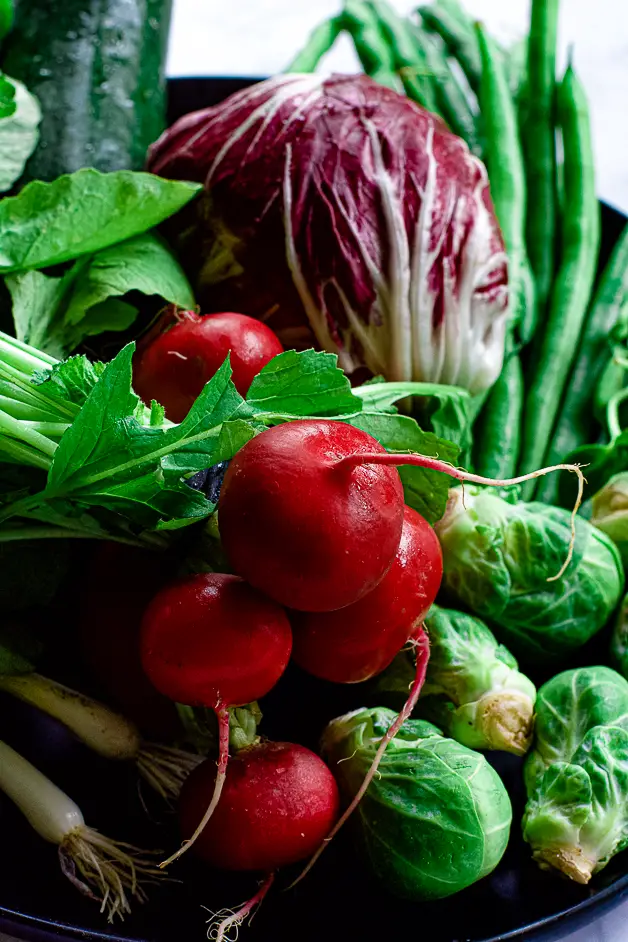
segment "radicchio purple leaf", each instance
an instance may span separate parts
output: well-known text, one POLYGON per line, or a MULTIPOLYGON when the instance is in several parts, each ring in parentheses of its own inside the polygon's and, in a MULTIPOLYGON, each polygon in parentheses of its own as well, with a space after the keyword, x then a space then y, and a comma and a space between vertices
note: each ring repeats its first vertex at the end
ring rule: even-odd
POLYGON ((199 298, 205 310, 233 309, 264 319, 280 336, 285 346, 304 347, 313 344, 339 355, 339 363, 349 374, 383 374, 388 380, 437 382, 463 386, 475 394, 491 386, 501 371, 508 303, 507 258, 491 200, 485 167, 438 118, 401 95, 363 76, 280 75, 237 93, 218 105, 182 118, 151 147, 148 168, 159 175, 204 182, 205 194, 192 229, 185 220, 184 258, 197 271, 199 298))

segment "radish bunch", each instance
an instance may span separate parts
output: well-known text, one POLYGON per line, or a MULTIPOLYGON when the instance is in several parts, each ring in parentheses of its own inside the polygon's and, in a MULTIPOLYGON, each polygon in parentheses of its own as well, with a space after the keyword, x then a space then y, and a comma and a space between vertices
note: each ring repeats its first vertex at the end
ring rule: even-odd
MULTIPOLYGON (((199 839, 215 811, 221 820, 232 806, 231 798, 221 802, 221 792, 235 789, 235 776, 262 760, 266 771, 302 747, 264 743, 240 754, 230 778, 227 772, 229 740, 229 709, 261 698, 273 688, 288 664, 295 634, 297 662, 312 674, 340 682, 362 681, 384 669, 417 631, 438 591, 442 574, 440 546, 432 528, 413 510, 404 506, 402 483, 395 467, 370 461, 373 454, 384 461, 389 456, 371 436, 345 423, 327 420, 305 420, 284 424, 263 432, 240 450, 227 470, 220 498, 220 532, 227 555, 237 575, 212 573, 190 576, 166 586, 153 598, 143 617, 141 648, 143 667, 156 688, 176 702, 213 708, 219 720, 219 753, 217 773, 205 765, 195 778, 194 807, 198 812, 200 789, 205 796, 204 814, 186 814, 186 844, 165 863, 172 861, 199 839)), ((309 856, 325 836, 325 829, 307 827, 283 807, 273 819, 273 803, 257 799, 252 806, 263 808, 266 855, 241 856, 241 861, 263 859, 269 871, 285 863, 286 828, 299 835, 291 861, 309 856)), ((294 807, 312 808, 312 777, 297 776, 291 788, 294 807)), ((221 842, 207 838, 196 849, 206 857, 211 846, 211 863, 232 867, 227 847, 221 859, 221 842)), ((330 825, 338 803, 328 787, 325 801, 328 813, 318 819, 330 825)), ((320 759, 308 753, 308 762, 319 767, 323 780, 332 780, 320 759)))

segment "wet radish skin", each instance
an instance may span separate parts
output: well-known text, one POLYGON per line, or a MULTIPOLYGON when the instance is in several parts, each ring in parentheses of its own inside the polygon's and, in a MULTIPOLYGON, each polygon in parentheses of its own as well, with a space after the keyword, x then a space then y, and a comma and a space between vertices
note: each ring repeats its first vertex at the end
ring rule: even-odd
POLYGON ((154 399, 164 406, 167 418, 175 422, 182 422, 204 386, 214 376, 229 354, 234 384, 242 396, 246 394, 255 375, 274 357, 283 351, 283 346, 273 331, 260 321, 242 314, 227 312, 201 316, 192 312, 179 314, 175 323, 139 350, 134 365, 134 389, 147 405, 154 399))
POLYGON ((367 680, 385 669, 423 621, 436 597, 442 580, 442 556, 440 544, 433 528, 414 509, 405 506, 401 540, 393 564, 376 588, 352 605, 337 611, 325 613, 292 613, 293 637, 293 658, 299 666, 319 678, 339 683, 353 683, 367 680))
MULTIPOLYGON (((301 745, 279 742, 266 742, 244 749, 230 759, 223 791, 216 810, 192 850, 209 864, 227 870, 271 871, 306 858, 314 852, 331 829, 338 815, 339 803, 338 789, 331 771, 319 757, 301 745)), ((188 839, 201 818, 213 789, 216 772, 216 761, 209 759, 193 771, 183 787, 179 805, 182 837, 188 839)))
POLYGON ((204 573, 177 580, 159 591, 145 611, 141 631, 141 654, 144 671, 155 687, 173 701, 189 705, 215 708, 220 705, 239 706, 259 699, 271 690, 289 663, 292 642, 291 629, 285 610, 235 575, 204 573))
POLYGON ((232 568, 252 584, 287 607, 303 611, 331 611, 351 604, 376 586, 391 565, 400 540, 403 521, 403 486, 395 467, 363 464, 338 465, 339 458, 385 450, 371 436, 345 423, 329 420, 299 420, 268 429, 247 443, 231 461, 223 482, 219 507, 219 523, 222 541, 232 568))

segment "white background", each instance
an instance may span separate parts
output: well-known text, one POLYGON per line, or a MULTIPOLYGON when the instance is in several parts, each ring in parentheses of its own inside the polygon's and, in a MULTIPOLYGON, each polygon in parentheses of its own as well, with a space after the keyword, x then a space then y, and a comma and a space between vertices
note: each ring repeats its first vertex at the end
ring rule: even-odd
MULTIPOLYGON (((265 76, 281 70, 304 43, 309 31, 324 18, 338 12, 339 0, 219 0, 175 0, 167 73, 172 76, 265 76)), ((628 213, 628 0, 563 0, 560 30, 560 57, 564 66, 567 47, 574 43, 574 61, 588 92, 592 109, 598 178, 598 192, 603 199, 628 213)), ((498 39, 513 42, 524 34, 528 15, 528 0, 466 0, 466 6, 476 17, 484 19, 498 39)), ((628 942, 628 908, 627 904, 593 926, 565 937, 564 942, 628 942)), ((349 41, 342 38, 320 66, 320 71, 357 71, 359 67, 349 41)), ((408 12, 417 5, 417 0, 390 0, 400 12, 408 12)), ((13 942, 1 934, 0 942, 13 942)))
MULTIPOLYGON (((170 75, 213 75, 264 76, 282 70, 304 43, 309 31, 323 19, 338 12, 341 0, 219 0, 175 0, 168 69, 170 75)), ((562 0, 559 44, 561 65, 565 62, 568 45, 574 44, 574 62, 589 94, 592 107, 599 195, 628 213, 628 0, 562 0)), ((528 15, 528 0, 466 0, 466 5, 473 15, 486 21, 497 38, 511 43, 525 34, 528 15)), ((348 38, 342 37, 320 67, 320 71, 357 71, 359 67, 348 38)), ((418 0, 390 0, 400 12, 408 12, 418 5, 418 0)))

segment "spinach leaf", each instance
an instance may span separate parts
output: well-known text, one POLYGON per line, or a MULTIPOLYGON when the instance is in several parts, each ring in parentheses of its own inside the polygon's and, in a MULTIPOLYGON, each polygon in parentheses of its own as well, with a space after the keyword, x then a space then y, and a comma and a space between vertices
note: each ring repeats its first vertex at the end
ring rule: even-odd
POLYGON ((18 339, 25 341, 54 356, 63 357, 75 349, 87 337, 111 330, 124 330, 132 324, 138 312, 136 308, 117 298, 131 291, 139 291, 147 295, 154 295, 178 306, 188 308, 195 306, 193 292, 181 267, 162 238, 152 233, 145 233, 101 251, 90 258, 82 258, 62 277, 51 277, 32 271, 7 276, 6 281, 13 300, 13 313, 18 339))
POLYGON ((354 389, 354 394, 362 399, 364 411, 380 412, 397 412, 394 404, 407 397, 430 398, 436 402, 426 414, 432 429, 435 434, 457 444, 464 453, 471 447, 471 411, 472 398, 466 390, 460 387, 418 382, 393 382, 391 383, 369 383, 354 389))
POLYGON ((38 127, 41 120, 41 111, 38 101, 21 82, 11 78, 14 97, 7 106, 2 90, 7 80, 7 76, 0 76, 0 192, 6 192, 22 175, 26 162, 36 147, 39 137, 38 127))
POLYGON ((287 351, 274 357, 254 379, 247 395, 247 404, 256 412, 261 414, 292 415, 304 417, 313 416, 337 416, 361 411, 362 402, 353 395, 348 378, 337 365, 337 355, 307 349, 301 352, 287 351))
POLYGON ((35 181, 28 184, 19 195, 5 199, 0 204, 0 271, 9 272, 47 267, 104 249, 151 229, 187 204, 201 188, 200 184, 165 180, 148 173, 125 171, 102 173, 88 167, 63 176, 50 183, 35 181))
MULTIPOLYGON (((454 443, 442 439, 430 432, 424 432, 412 418, 397 414, 365 412, 350 419, 350 423, 376 438, 389 452, 412 452, 438 458, 454 465, 460 450, 454 443)), ((441 518, 445 510, 451 479, 446 474, 429 469, 406 465, 398 468, 404 486, 405 502, 418 512, 430 523, 434 523, 441 518)))

